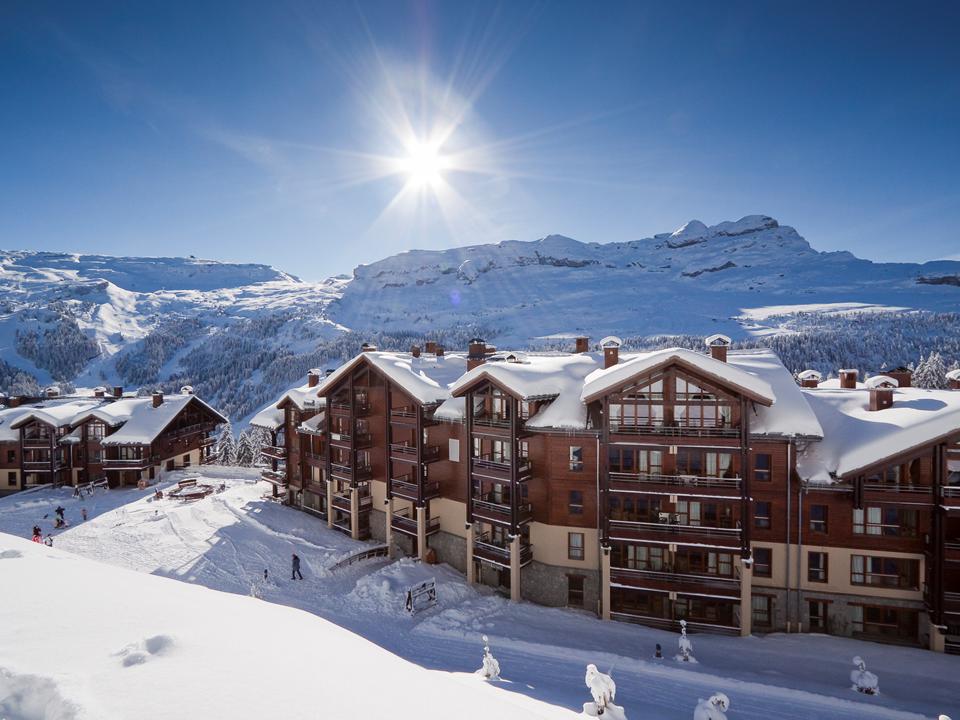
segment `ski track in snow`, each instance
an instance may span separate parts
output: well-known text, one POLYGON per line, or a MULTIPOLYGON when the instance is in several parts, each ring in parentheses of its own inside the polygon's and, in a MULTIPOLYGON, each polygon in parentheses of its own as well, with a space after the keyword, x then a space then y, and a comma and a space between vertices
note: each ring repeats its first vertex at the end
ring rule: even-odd
MULTIPOLYGON (((412 561, 369 560, 332 573, 328 568, 345 555, 366 546, 326 527, 324 521, 260 498, 266 486, 250 482, 253 472, 214 467, 201 471, 215 484, 227 482, 227 490, 187 505, 167 499, 155 503, 151 490, 101 491, 84 501, 91 519, 79 522, 81 502, 72 498, 69 490, 43 491, 0 499, 0 531, 26 536, 38 520, 47 533, 57 504, 63 504, 72 525, 54 538, 57 547, 101 561, 237 594, 250 594, 254 587, 264 600, 299 608, 328 619, 413 662, 432 669, 471 672, 480 666, 482 655, 481 633, 489 635, 493 653, 503 668, 501 688, 577 710, 589 697, 583 682, 584 665, 593 662, 603 671, 611 670, 618 687, 617 700, 631 718, 689 719, 698 700, 720 689, 732 698, 730 717, 759 720, 808 718, 820 720, 912 720, 960 710, 960 683, 955 672, 957 660, 922 651, 819 636, 774 636, 746 639, 692 635, 697 665, 682 668, 674 659, 653 660, 653 645, 661 642, 666 658, 672 658, 678 635, 622 623, 602 623, 587 613, 511 603, 484 588, 468 588, 459 574, 444 566, 424 566, 412 561), (401 610, 402 587, 436 576, 440 605, 411 618, 401 610), (859 696, 848 688, 850 657, 861 653, 880 677, 881 696, 859 696), (292 582, 288 579, 291 551, 301 556, 305 580, 292 582)), ((184 475, 172 472, 159 486, 167 488, 184 475)))

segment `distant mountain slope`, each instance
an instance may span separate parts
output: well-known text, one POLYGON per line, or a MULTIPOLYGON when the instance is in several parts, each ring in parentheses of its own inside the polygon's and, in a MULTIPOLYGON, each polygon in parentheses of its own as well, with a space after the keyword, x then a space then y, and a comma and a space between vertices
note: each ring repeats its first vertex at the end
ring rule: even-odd
MULTIPOLYGON (((555 234, 533 242, 512 241, 437 251, 413 250, 356 268, 352 278, 336 277, 320 283, 306 282, 266 265, 224 263, 194 258, 143 258, 0 250, 0 390, 18 392, 56 381, 91 386, 105 383, 172 388, 189 383, 239 421, 313 367, 329 367, 357 350, 362 339, 396 347, 432 338, 457 347, 476 333, 502 345, 566 346, 568 336, 583 332, 596 340, 610 333, 632 338, 633 344, 694 343, 693 337, 720 331, 738 338, 790 337, 836 330, 831 339, 850 338, 838 351, 848 364, 902 362, 935 348, 956 360, 960 302, 960 262, 875 263, 844 252, 818 253, 795 230, 761 214, 711 226, 692 220, 674 232, 625 243, 585 243, 555 234), (901 344, 887 342, 882 334, 895 332, 901 344)), ((777 342, 791 362, 827 365, 835 356, 795 338, 777 342)))
POLYGON ((627 243, 595 244, 552 235, 535 242, 512 241, 440 251, 409 251, 357 269, 342 298, 334 302, 329 313, 341 323, 355 329, 384 326, 421 331, 454 324, 468 318, 500 330, 502 338, 521 343, 534 336, 580 331, 593 335, 725 332, 744 335, 738 318, 745 310, 773 305, 852 302, 936 310, 960 309, 960 291, 947 280, 936 283, 929 279, 957 276, 960 262, 916 264, 882 264, 860 259, 846 252, 818 253, 794 230, 767 216, 751 216, 709 227, 694 219, 675 232, 627 243))

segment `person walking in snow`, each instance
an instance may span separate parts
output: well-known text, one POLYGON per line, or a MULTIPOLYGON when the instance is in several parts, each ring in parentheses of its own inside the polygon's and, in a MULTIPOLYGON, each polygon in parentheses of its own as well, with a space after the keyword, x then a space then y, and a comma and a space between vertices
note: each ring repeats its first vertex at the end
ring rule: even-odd
POLYGON ((81 510, 82 519, 83 521, 87 521, 88 517, 87 509, 84 506, 81 510))
POLYGON ((266 583, 268 580, 268 569, 265 568, 263 572, 263 581, 266 583))
POLYGON ((291 580, 297 579, 298 575, 300 580, 304 579, 300 570, 300 559, 296 553, 292 553, 292 573, 291 580))

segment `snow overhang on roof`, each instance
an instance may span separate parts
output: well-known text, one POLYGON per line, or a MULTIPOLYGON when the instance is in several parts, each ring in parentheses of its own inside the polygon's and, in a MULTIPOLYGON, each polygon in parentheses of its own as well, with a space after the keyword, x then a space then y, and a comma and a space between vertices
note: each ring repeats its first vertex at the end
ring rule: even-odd
POLYGON ((756 376, 737 368, 736 366, 684 348, 671 348, 637 355, 609 368, 596 370, 586 378, 581 397, 584 402, 588 403, 630 383, 633 379, 675 363, 693 370, 725 387, 732 389, 761 405, 770 406, 776 402, 776 396, 770 384, 756 376))
POLYGON ((81 401, 73 401, 60 404, 35 406, 31 408, 29 412, 21 416, 11 424, 11 428, 18 428, 32 421, 38 421, 54 427, 70 426, 76 417, 98 406, 101 402, 81 401))
POLYGON ((220 422, 227 422, 227 418, 195 395, 175 395, 165 397, 163 402, 158 406, 154 406, 151 398, 141 398, 116 401, 133 403, 129 418, 118 431, 102 439, 100 445, 147 445, 153 442, 187 405, 193 402, 200 404, 218 418, 220 422))
POLYGON ((899 388, 899 382, 895 379, 886 375, 875 375, 865 380, 864 384, 869 388, 899 388))
POLYGON ((356 356, 329 376, 318 386, 321 394, 327 394, 349 373, 364 362, 378 371, 407 394, 415 402, 422 405, 437 405, 450 397, 450 387, 466 370, 466 356, 455 353, 439 356, 424 353, 417 357, 407 352, 365 351, 356 356))
POLYGON ((798 379, 803 380, 815 380, 819 382, 822 378, 822 373, 812 369, 808 369, 801 372, 797 375, 798 379))

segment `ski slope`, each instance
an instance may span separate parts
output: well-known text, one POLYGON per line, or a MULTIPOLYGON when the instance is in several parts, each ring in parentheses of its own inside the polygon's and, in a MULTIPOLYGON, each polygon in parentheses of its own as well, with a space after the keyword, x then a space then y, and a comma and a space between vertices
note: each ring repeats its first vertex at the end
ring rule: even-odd
MULTIPOLYGON (((410 559, 365 561, 332 573, 328 568, 338 560, 368 545, 353 541, 310 516, 262 499, 265 488, 248 469, 206 468, 202 472, 227 485, 226 491, 191 504, 152 499, 152 491, 103 491, 84 501, 90 520, 79 523, 81 503, 67 491, 44 490, 0 499, 0 531, 24 537, 39 520, 46 532, 52 527, 53 509, 61 503, 72 526, 55 537, 55 548, 116 566, 244 596, 257 595, 267 602, 242 599, 267 613, 276 605, 285 605, 324 618, 425 669, 467 674, 479 668, 482 656, 481 634, 487 634, 505 680, 496 686, 524 699, 578 712, 589 697, 583 682, 584 665, 594 662, 604 673, 611 668, 618 687, 617 700, 631 718, 690 719, 697 701, 720 689, 732 698, 729 718, 916 719, 944 713, 960 716, 960 681, 957 658, 911 649, 823 636, 773 635, 746 639, 693 635, 696 665, 683 666, 671 659, 654 661, 654 645, 660 642, 668 659, 676 652, 676 634, 619 623, 603 623, 587 613, 510 602, 482 588, 468 586, 457 572, 442 566, 424 566, 410 559), (411 618, 402 608, 406 587, 433 576, 438 580, 438 606, 411 618), (881 695, 869 698, 849 690, 849 673, 853 656, 861 655, 880 679, 881 695), (304 581, 289 580, 291 552, 301 556, 304 581)), ((268 694, 273 686, 310 688, 299 701, 263 716, 302 717, 307 708, 319 709, 312 680, 325 672, 296 674, 293 660, 259 674, 260 689, 268 694)), ((389 681, 328 656, 329 666, 368 678, 375 695, 391 693, 389 681)), ((306 641, 300 632, 269 632, 271 641, 297 658, 306 641)), ((6 667, 23 652, 0 642, 0 667, 6 667)), ((468 714, 470 701, 465 697, 449 716, 468 714)), ((18 580, 14 588, 28 596, 30 584, 18 580)), ((394 712, 393 717, 421 717, 412 710, 394 712)), ((262 666, 254 650, 248 662, 262 666)), ((164 485, 183 477, 174 472, 164 485)), ((242 637, 252 635, 243 623, 242 637)))

